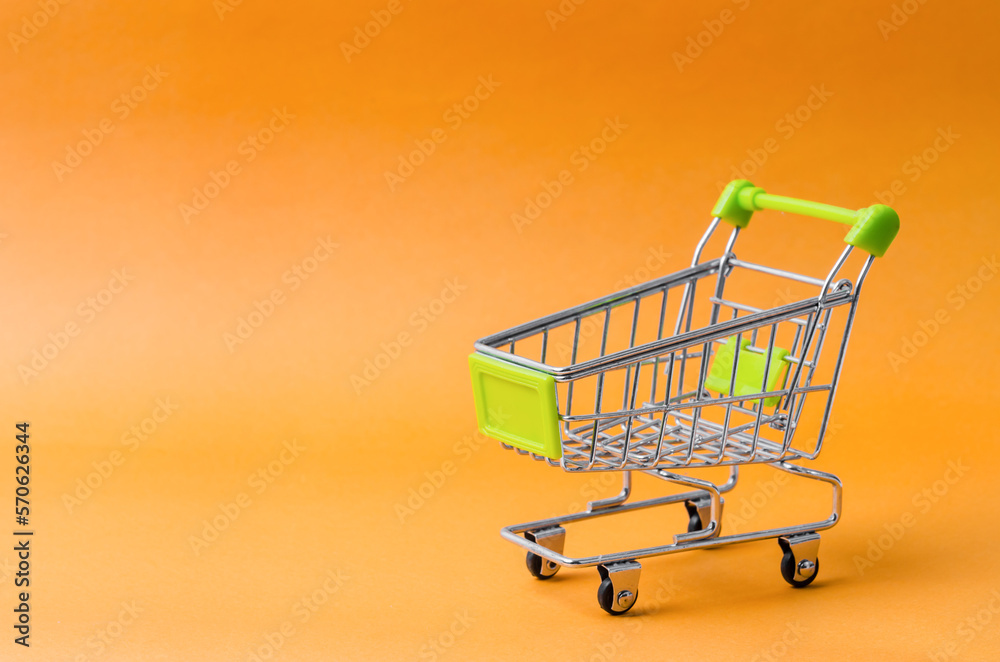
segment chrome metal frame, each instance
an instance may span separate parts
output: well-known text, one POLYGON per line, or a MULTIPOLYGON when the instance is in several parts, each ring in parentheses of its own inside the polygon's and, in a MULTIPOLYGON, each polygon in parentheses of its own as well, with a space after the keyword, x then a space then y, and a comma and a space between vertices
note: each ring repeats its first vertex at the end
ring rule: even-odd
POLYGON ((501 535, 548 562, 546 578, 560 567, 600 566, 602 578, 629 577, 629 588, 617 592, 616 605, 626 611, 634 603, 639 558, 779 537, 786 554, 795 554, 795 581, 807 579, 815 572, 816 532, 833 527, 841 515, 842 483, 835 475, 796 465, 795 461, 816 458, 821 452, 862 286, 875 258, 866 258, 854 282, 838 277, 854 248, 848 245, 823 279, 738 259, 733 251, 741 230, 733 228, 721 257, 701 261, 704 250, 721 223, 715 217, 696 247, 690 267, 484 338, 474 345, 478 352, 553 376, 557 385, 563 454, 559 461, 512 449, 569 472, 622 471, 622 488, 619 495, 589 502, 586 511, 504 527, 501 535), (834 495, 831 514, 823 520, 798 525, 721 536, 722 495, 737 486, 739 465, 764 464, 793 475, 830 484, 834 495), (564 524, 675 503, 685 503, 708 518, 700 529, 674 535, 674 543, 580 558, 563 554, 564 524), (714 349, 733 337, 738 348, 743 338, 750 338, 749 351, 765 356, 764 366, 771 365, 777 335, 793 338, 782 385, 767 391, 767 377, 758 392, 735 394, 740 350, 734 352, 728 395, 709 393, 705 386, 714 349), (726 296, 726 285, 736 271, 754 272, 819 288, 816 296, 768 308, 744 304, 726 296), (692 489, 682 493, 631 502, 633 470, 692 489), (806 399, 826 395, 816 439, 797 443, 796 434, 806 399), (824 344, 835 315, 843 318, 841 339, 829 378, 815 382, 824 344), (608 351, 613 309, 632 305, 629 345, 608 351), (659 304, 659 324, 655 340, 636 343, 642 303, 659 304), (729 479, 722 484, 675 473, 673 469, 729 465, 729 479), (693 329, 700 281, 714 276, 707 325, 693 329), (599 355, 580 360, 581 330, 585 321, 602 330, 599 355), (550 334, 572 331, 570 361, 559 366, 550 358, 550 334), (624 375, 620 407, 603 407, 609 397, 619 397, 605 388, 607 376, 624 375), (664 332, 669 297, 681 296, 672 335, 664 332), (537 358, 518 352, 518 343, 541 338, 537 358), (592 408, 573 394, 587 384, 595 394, 592 408), (648 396, 638 394, 643 375, 650 384, 648 396))
MULTIPOLYGON (((777 462, 769 465, 794 475, 827 483, 832 486, 833 503, 830 515, 823 520, 791 526, 724 536, 718 535, 721 525, 721 509, 718 496, 733 489, 737 482, 737 467, 733 467, 730 479, 723 485, 713 486, 706 491, 698 490, 648 499, 630 503, 625 500, 614 506, 594 507, 598 502, 590 502, 586 511, 504 527, 500 532, 504 538, 547 560, 566 567, 586 567, 669 554, 689 550, 813 533, 831 528, 839 521, 842 507, 842 481, 832 474, 784 462, 777 462), (700 531, 693 534, 675 534, 673 544, 584 557, 571 557, 527 539, 522 534, 609 515, 704 498, 707 492, 716 508, 705 534, 700 531)), ((694 482, 689 476, 684 479, 694 482)))

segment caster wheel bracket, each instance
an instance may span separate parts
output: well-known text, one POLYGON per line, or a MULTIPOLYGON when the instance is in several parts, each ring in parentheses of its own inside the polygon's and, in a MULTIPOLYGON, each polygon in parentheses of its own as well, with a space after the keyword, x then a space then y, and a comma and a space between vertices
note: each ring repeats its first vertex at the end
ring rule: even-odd
POLYGON ((793 536, 782 536, 778 538, 779 545, 784 553, 782 564, 782 573, 785 579, 794 587, 804 587, 815 579, 819 567, 818 556, 820 537, 819 533, 807 533, 793 536))
MULTIPOLYGON (((562 527, 558 526, 534 531, 528 531, 524 534, 526 539, 548 549, 560 554, 563 552, 566 535, 566 530, 562 527)), ((559 564, 528 551, 526 561, 529 572, 538 579, 548 579, 555 575, 560 568, 559 564)))

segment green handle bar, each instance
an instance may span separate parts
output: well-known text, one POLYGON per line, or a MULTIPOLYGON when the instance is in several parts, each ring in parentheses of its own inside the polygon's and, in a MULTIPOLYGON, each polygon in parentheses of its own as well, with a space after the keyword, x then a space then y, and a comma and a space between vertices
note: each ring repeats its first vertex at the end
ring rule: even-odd
POLYGON ((885 205, 876 205, 855 210, 814 202, 770 194, 746 180, 735 180, 726 185, 711 214, 738 228, 746 228, 754 211, 766 209, 787 212, 833 221, 852 226, 845 237, 845 242, 866 251, 876 257, 882 257, 898 233, 899 227, 899 217, 893 209, 885 205))

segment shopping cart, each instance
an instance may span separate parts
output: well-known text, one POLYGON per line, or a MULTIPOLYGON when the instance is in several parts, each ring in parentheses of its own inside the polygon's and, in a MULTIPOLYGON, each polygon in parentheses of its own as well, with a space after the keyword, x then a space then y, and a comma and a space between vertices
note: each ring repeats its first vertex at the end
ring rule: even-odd
POLYGON ((783 552, 781 574, 794 588, 808 585, 818 576, 819 531, 833 527, 841 515, 842 483, 836 476, 794 463, 818 457, 827 431, 841 368, 862 286, 875 257, 882 257, 899 230, 899 216, 888 206, 876 205, 856 211, 768 194, 743 179, 728 184, 712 211, 714 218, 696 248, 691 267, 484 338, 476 343, 470 362, 478 423, 482 434, 499 440, 504 447, 569 472, 621 471, 623 485, 619 495, 589 502, 586 511, 505 527, 501 536, 526 548, 528 572, 539 579, 551 578, 561 567, 597 567, 601 578, 597 602, 610 614, 625 614, 636 602, 641 558, 776 537, 783 552), (722 495, 737 486, 739 466, 762 463, 792 475, 829 484, 833 492, 832 512, 825 520, 778 528, 721 535, 722 495), (845 248, 825 277, 817 278, 739 259, 732 249, 754 212, 766 208, 850 224, 845 248), (674 534, 673 543, 579 558, 564 555, 565 524, 672 503, 684 503, 688 516, 687 532, 674 534), (690 489, 683 493, 630 502, 633 471, 640 471, 690 489), (702 253, 723 221, 733 227, 721 256, 701 262, 702 253), (728 466, 728 480, 719 484, 675 469, 728 466), (865 252, 855 281, 838 276, 856 248, 865 252), (675 319, 672 333, 667 330, 668 319, 675 319))

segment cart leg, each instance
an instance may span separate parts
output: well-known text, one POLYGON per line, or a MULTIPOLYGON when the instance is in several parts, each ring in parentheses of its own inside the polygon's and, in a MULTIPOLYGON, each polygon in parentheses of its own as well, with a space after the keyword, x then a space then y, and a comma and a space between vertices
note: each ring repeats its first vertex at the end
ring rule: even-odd
POLYGON ((701 527, 695 530, 691 529, 689 524, 688 532, 674 535, 675 544, 710 538, 718 537, 721 526, 722 501, 718 487, 709 481, 681 475, 659 469, 656 473, 663 479, 683 485, 702 490, 707 494, 691 501, 698 503, 708 503, 705 511, 706 519, 701 520, 699 516, 701 527))
MULTIPOLYGON (((525 538, 559 554, 563 552, 566 534, 565 529, 559 525, 551 528, 525 532, 525 538)), ((528 551, 526 558, 526 563, 529 573, 541 580, 549 579, 557 573, 560 568, 559 564, 528 551)))
POLYGON ((778 537, 778 543, 784 553, 781 565, 781 572, 784 579, 795 588, 801 588, 810 584, 817 576, 819 567, 818 554, 820 536, 816 533, 806 533, 797 535, 778 537))
POLYGON ((630 495, 632 482, 632 471, 622 472, 622 490, 618 495, 604 499, 589 502, 587 506, 587 512, 592 512, 604 508, 620 505, 626 502, 630 495))
POLYGON ((739 466, 735 465, 730 465, 730 473, 727 481, 718 487, 720 493, 724 493, 733 490, 737 484, 739 476, 739 466))
POLYGON ((602 609, 612 615, 621 615, 630 610, 637 600, 638 594, 638 584, 642 565, 635 561, 622 562, 598 565, 598 570, 602 580, 598 590, 598 601, 602 609))

